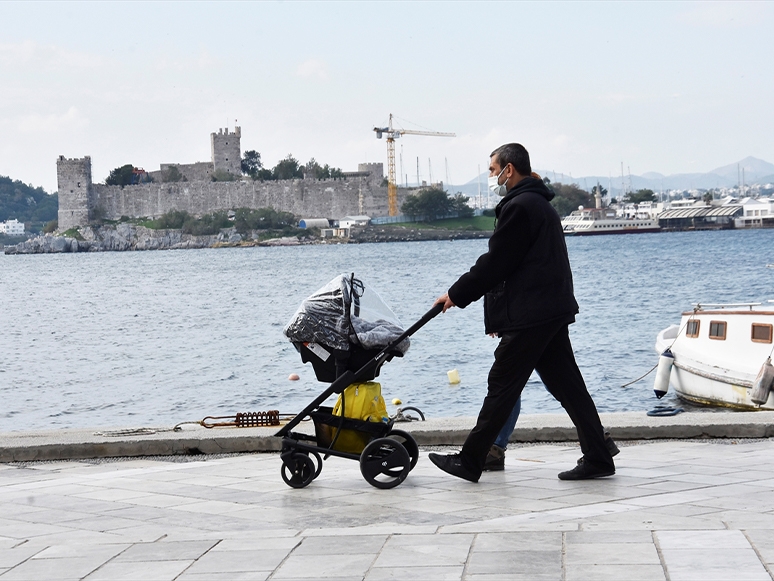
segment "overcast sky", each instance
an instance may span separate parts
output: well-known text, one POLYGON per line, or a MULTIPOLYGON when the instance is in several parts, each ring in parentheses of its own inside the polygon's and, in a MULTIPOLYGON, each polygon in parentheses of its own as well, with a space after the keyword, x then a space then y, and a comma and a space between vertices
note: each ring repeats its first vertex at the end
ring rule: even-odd
POLYGON ((386 161, 386 143, 371 131, 395 113, 402 128, 456 132, 457 138, 404 136, 396 147, 409 181, 416 181, 417 157, 422 179, 428 179, 430 159, 434 179, 464 183, 486 167, 489 152, 501 143, 518 140, 531 152, 533 166, 574 175, 620 175, 622 162, 632 174, 702 172, 752 155, 774 163, 774 40, 774 3, 610 2, 525 3, 485 2, 220 2, 0 3, 0 174, 56 191, 56 156, 92 156, 94 181, 102 181, 112 168, 129 163, 152 170, 167 162, 189 163, 210 160, 210 132, 241 125, 243 150, 257 149, 269 168, 291 152, 302 163, 311 158, 350 171, 363 161, 386 161))

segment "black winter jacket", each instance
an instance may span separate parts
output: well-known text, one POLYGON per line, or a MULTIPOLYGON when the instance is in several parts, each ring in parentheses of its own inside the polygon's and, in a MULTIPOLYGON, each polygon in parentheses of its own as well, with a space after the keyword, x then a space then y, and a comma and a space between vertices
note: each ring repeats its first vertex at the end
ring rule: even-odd
POLYGON ((451 300, 461 309, 485 295, 485 333, 503 333, 565 319, 571 323, 579 309, 573 293, 572 276, 560 218, 549 202, 555 195, 539 178, 525 177, 510 189, 495 209, 497 221, 487 252, 481 255, 473 267, 453 284, 448 293, 451 300))

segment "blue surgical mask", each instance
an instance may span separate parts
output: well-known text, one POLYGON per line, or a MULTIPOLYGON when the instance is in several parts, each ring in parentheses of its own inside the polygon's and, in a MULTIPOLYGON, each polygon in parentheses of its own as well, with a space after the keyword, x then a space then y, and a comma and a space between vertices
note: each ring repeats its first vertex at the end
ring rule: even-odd
POLYGON ((494 194, 499 196, 503 196, 506 194, 507 190, 505 183, 501 184, 500 185, 499 180, 506 168, 503 168, 500 173, 496 176, 492 176, 488 177, 488 187, 490 191, 494 194))

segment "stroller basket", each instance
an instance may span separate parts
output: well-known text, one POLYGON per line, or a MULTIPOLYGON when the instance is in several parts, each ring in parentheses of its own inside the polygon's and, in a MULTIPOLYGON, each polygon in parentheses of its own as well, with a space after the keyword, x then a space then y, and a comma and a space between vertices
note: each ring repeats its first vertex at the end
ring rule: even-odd
POLYGON ((333 415, 332 408, 320 406, 317 411, 309 413, 314 423, 317 442, 318 447, 330 448, 335 439, 332 449, 338 451, 356 454, 360 454, 369 442, 374 439, 386 436, 391 430, 393 422, 371 422, 333 415), (340 428, 341 432, 336 439, 336 435, 340 428))

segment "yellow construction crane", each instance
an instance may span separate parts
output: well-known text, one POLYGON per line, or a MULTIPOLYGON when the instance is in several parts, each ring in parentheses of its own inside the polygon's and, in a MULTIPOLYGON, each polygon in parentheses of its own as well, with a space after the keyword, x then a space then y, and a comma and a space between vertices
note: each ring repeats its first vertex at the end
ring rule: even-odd
POLYGON ((397 186, 395 164, 395 140, 404 134, 429 136, 456 137, 455 133, 434 132, 398 129, 393 128, 392 121, 394 115, 390 114, 388 127, 373 127, 379 140, 386 134, 388 153, 388 200, 389 216, 398 216, 397 197, 397 186))

